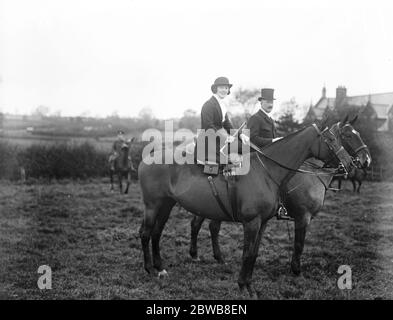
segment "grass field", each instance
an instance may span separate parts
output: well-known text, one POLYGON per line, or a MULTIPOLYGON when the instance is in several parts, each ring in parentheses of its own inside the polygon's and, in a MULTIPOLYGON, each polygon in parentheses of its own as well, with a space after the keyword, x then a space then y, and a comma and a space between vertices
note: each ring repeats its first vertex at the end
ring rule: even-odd
MULTIPOLYGON (((241 298, 236 282, 240 266, 242 250, 242 226, 237 224, 223 223, 220 241, 227 265, 218 265, 213 258, 207 224, 202 227, 199 244, 201 262, 193 262, 188 255, 190 232, 190 215, 182 209, 175 207, 163 233, 162 242, 162 255, 168 267, 169 279, 160 281, 147 275, 143 268, 142 254, 138 232, 143 214, 139 185, 132 184, 129 196, 109 192, 108 179, 82 182, 63 181, 58 183, 26 185, 0 182, 0 298, 7 299, 235 299, 241 298), (38 267, 45 264, 52 268, 52 290, 41 290, 37 289, 38 267)), ((323 211, 312 223, 308 234, 302 259, 303 273, 298 277, 291 275, 289 267, 293 238, 293 225, 271 219, 263 237, 254 271, 254 283, 260 299, 393 299, 393 183, 365 182, 360 196, 352 193, 350 183, 344 184, 344 190, 338 194, 328 193, 323 211), (341 291, 337 286, 339 265, 349 265, 352 269, 353 290, 341 291)))

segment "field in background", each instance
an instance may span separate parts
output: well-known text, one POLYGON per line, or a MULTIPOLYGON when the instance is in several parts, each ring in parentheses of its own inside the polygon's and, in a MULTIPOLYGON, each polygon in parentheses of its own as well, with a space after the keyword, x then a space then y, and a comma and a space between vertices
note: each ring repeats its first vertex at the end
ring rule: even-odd
POLYGON ((36 135, 28 135, 23 132, 19 135, 15 135, 8 137, 6 136, 0 137, 0 142, 6 142, 22 147, 27 147, 38 144, 41 145, 65 144, 77 145, 86 143, 92 144, 96 148, 101 151, 105 151, 109 153, 111 151, 112 143, 116 140, 116 136, 108 137, 93 138, 85 137, 56 137, 36 135))
MULTIPOLYGON (((223 223, 220 240, 227 265, 218 265, 213 258, 207 224, 202 227, 199 244, 201 262, 193 263, 188 254, 190 234, 190 215, 182 209, 175 207, 163 233, 162 242, 162 255, 168 267, 169 277, 168 281, 160 281, 145 274, 138 231, 143 215, 139 185, 132 184, 129 196, 110 192, 107 178, 77 182, 65 181, 60 183, 27 185, 0 182, 0 298, 19 299, 239 299, 239 295, 236 281, 240 267, 243 234, 241 224, 223 223), (40 291, 37 287, 38 267, 44 264, 51 266, 53 273, 52 290, 40 291)), ((253 278, 260 299, 393 299, 393 183, 365 182, 360 195, 352 193, 350 183, 344 183, 344 190, 336 194, 329 191, 323 210, 311 225, 302 259, 303 271, 301 277, 294 277, 289 270, 289 262, 292 251, 293 225, 288 223, 291 236, 289 240, 286 222, 271 220, 263 236, 253 278), (352 268, 353 290, 344 292, 337 288, 338 267, 345 264, 352 268)))
MULTIPOLYGON (((40 136, 33 135, 31 136, 22 133, 12 137, 0 138, 0 179, 22 180, 37 179, 46 179, 48 180, 70 178, 77 179, 83 179, 97 177, 103 177, 108 175, 109 166, 108 161, 109 155, 112 151, 112 146, 117 137, 95 137, 97 138, 82 137, 40 136)), ((172 148, 178 145, 186 139, 186 141, 191 141, 193 137, 192 131, 181 131, 181 135, 175 137, 182 141, 176 141, 174 136, 161 131, 161 136, 157 136, 157 130, 155 130, 154 137, 154 143, 156 148, 162 148, 164 141, 166 146, 172 148)), ((137 168, 142 158, 143 148, 150 142, 146 141, 141 141, 143 133, 125 134, 126 139, 136 138, 130 147, 129 154, 135 168, 137 168)), ((132 178, 137 179, 137 172, 132 172, 132 178)), ((147 140, 152 137, 147 135, 142 138, 147 140)))
MULTIPOLYGON (((102 151, 110 152, 112 147, 113 142, 117 139, 116 135, 111 136, 99 137, 87 137, 79 136, 81 137, 61 136, 39 135, 33 135, 28 133, 24 130, 13 130, 4 135, 0 135, 0 143, 5 142, 16 145, 22 147, 26 147, 37 144, 43 144, 50 145, 62 143, 79 145, 77 144, 87 143, 91 144, 99 150, 102 151)), ((136 141, 141 141, 143 131, 136 131, 132 132, 125 134, 126 139, 136 138, 136 141)), ((177 132, 186 132, 186 129, 181 129, 177 132)), ((164 138, 165 136, 164 131, 161 131, 164 138)), ((193 134, 197 134, 194 131, 193 134)), ((189 133, 192 131, 187 131, 189 133)))

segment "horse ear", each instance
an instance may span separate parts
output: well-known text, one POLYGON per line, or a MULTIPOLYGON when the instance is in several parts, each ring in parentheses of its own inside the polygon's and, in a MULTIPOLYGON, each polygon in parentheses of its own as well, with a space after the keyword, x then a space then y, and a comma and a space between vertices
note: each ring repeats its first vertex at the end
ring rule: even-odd
POLYGON ((338 124, 339 128, 343 127, 348 121, 348 116, 349 118, 348 114, 347 114, 344 119, 339 121, 338 124))
POLYGON ((349 120, 349 124, 353 125, 355 123, 358 118, 358 114, 356 114, 354 118, 350 121, 349 120))
POLYGON ((327 125, 329 120, 329 116, 328 113, 324 113, 324 114, 318 125, 319 129, 324 130, 327 125))

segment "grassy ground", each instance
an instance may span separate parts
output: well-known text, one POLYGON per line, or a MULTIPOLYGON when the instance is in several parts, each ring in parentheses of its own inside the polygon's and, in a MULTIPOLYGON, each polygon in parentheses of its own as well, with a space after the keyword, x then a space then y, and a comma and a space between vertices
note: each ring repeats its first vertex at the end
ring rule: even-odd
MULTIPOLYGON (((162 281, 149 277, 144 271, 138 231, 143 214, 139 185, 132 184, 129 196, 109 192, 108 180, 104 179, 84 182, 73 182, 65 181, 54 184, 19 185, 6 182, 0 182, 0 298, 15 299, 236 299, 240 297, 236 282, 240 266, 242 247, 242 226, 225 222, 221 231, 220 241, 227 265, 218 265, 213 258, 207 224, 201 229, 199 245, 201 262, 192 262, 188 254, 190 231, 189 223, 191 216, 182 209, 175 207, 164 231, 162 242, 162 255, 168 266, 169 280, 162 281), (37 289, 38 267, 45 264, 52 268, 52 290, 41 290, 37 289)), ((352 193, 350 184, 344 184, 345 190, 338 194, 328 193, 324 209, 312 223, 307 238, 302 260, 303 274, 296 278, 289 272, 289 263, 292 250, 293 226, 281 221, 271 220, 263 237, 253 277, 260 299, 393 299, 393 183, 365 182, 360 196, 352 193), (341 291, 337 286, 339 265, 349 265, 352 269, 353 290, 341 291)))

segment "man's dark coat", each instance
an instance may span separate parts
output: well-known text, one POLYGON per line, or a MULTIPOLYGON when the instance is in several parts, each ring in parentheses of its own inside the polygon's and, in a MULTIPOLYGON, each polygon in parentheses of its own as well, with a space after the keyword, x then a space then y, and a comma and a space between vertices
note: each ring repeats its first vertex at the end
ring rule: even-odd
POLYGON ((276 134, 277 136, 274 120, 272 119, 266 114, 261 110, 260 110, 248 119, 248 123, 247 121, 247 126, 250 130, 250 141, 254 144, 260 148, 262 148, 267 145, 271 143, 273 138, 276 138, 276 134))

